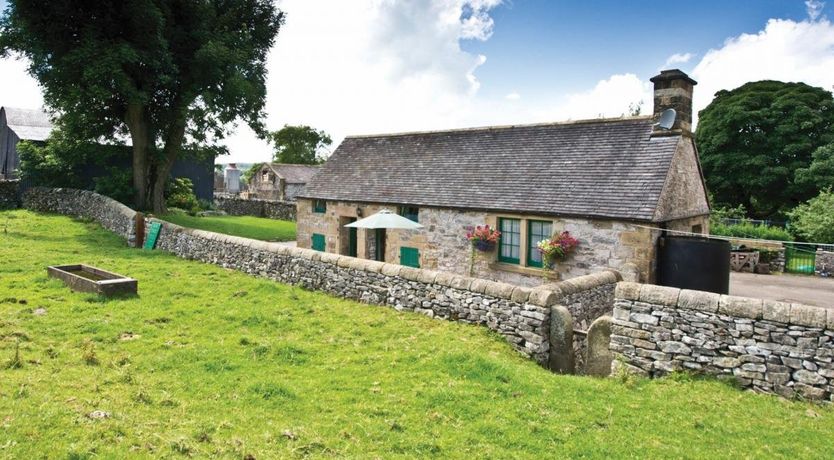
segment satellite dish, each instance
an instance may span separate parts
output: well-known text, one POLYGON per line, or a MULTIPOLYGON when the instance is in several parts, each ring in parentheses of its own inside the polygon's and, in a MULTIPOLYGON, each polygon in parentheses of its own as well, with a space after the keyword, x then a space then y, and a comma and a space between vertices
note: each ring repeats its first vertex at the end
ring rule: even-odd
POLYGON ((671 129, 674 124, 676 117, 676 111, 672 108, 664 110, 661 114, 660 119, 658 125, 661 128, 667 130, 671 129))

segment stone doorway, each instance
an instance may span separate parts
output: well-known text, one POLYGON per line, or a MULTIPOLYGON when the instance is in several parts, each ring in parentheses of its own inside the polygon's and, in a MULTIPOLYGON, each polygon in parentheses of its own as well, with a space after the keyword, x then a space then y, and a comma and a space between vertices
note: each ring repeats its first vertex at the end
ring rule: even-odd
POLYGON ((343 255, 354 257, 358 257, 358 246, 357 229, 355 228, 346 227, 344 226, 358 220, 354 217, 339 217, 340 239, 340 244, 339 253, 343 255))

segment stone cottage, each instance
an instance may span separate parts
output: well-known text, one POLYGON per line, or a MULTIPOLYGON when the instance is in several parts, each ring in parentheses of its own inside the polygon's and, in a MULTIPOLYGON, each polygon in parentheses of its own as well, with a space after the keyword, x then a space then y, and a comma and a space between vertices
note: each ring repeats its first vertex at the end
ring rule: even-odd
POLYGON ((254 198, 270 200, 293 201, 306 184, 321 168, 315 165, 309 165, 274 163, 265 163, 253 174, 249 184, 249 198, 254 198))
POLYGON ((654 84, 654 114, 650 116, 555 123, 347 137, 303 191, 297 201, 297 242, 301 247, 474 276, 529 286, 577 276, 607 268, 637 270, 642 281, 654 281, 657 239, 667 229, 708 234, 709 207, 695 143, 691 131, 693 86, 697 83, 680 70, 668 70, 650 79, 654 84), (343 225, 386 208, 423 224, 423 230, 351 230, 343 225), (552 269, 543 269, 537 242, 565 229, 581 242, 573 254, 552 269), (474 253, 465 237, 468 228, 488 224, 503 232, 494 252, 474 253), (673 125, 659 126, 659 118, 668 109, 675 109, 673 125))

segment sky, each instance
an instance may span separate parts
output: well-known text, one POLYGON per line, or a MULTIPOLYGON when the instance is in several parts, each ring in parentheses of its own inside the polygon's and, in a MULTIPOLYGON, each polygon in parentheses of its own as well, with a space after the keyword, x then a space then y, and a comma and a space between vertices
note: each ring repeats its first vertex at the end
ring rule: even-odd
MULTIPOLYGON (((665 68, 680 68, 700 83, 695 87, 694 110, 704 109, 718 90, 735 88, 747 82, 768 79, 802 82, 834 90, 834 24, 827 18, 833 8, 818 0, 698 0, 686 2, 659 2, 655 0, 350 0, 277 0, 277 4, 288 16, 268 59, 267 127, 274 131, 286 124, 306 124, 330 133, 336 146, 347 135, 532 123, 617 116, 627 113, 630 105, 642 102, 643 114, 653 111, 650 78, 665 68)), ((0 59, 0 105, 34 108, 42 104, 39 87, 26 73, 26 62, 0 59)), ((269 161, 274 149, 245 126, 239 126, 225 142, 231 154, 217 158, 220 163, 269 161)))

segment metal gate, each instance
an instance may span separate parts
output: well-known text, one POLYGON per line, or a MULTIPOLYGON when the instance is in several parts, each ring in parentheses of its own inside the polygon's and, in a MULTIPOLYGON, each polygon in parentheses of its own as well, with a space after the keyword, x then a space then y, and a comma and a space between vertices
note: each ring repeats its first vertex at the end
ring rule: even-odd
POLYGON ((790 273, 809 274, 813 275, 815 268, 815 260, 816 252, 814 246, 795 245, 785 244, 785 271, 790 273))

